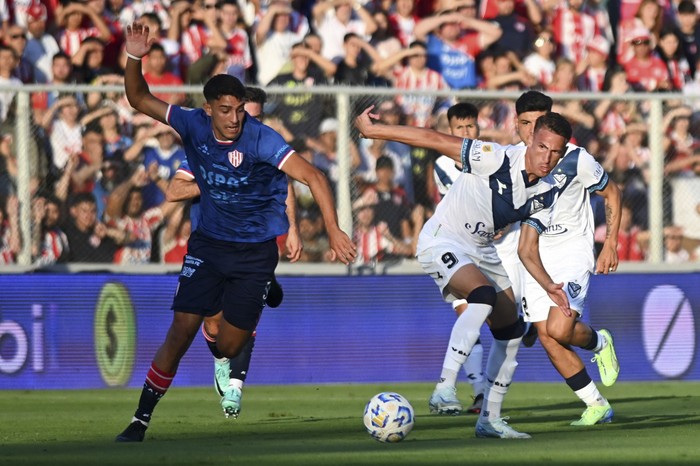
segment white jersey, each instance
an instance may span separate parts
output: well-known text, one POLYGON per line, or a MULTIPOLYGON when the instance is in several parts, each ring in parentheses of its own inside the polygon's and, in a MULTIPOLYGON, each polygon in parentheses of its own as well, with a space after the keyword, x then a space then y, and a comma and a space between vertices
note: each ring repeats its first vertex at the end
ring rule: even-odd
POLYGON ((569 181, 565 176, 555 178, 550 175, 530 184, 524 174, 526 146, 501 146, 494 143, 464 139, 461 156, 463 172, 471 174, 457 177, 447 194, 438 205, 434 214, 425 224, 421 235, 450 236, 455 240, 470 245, 491 245, 495 232, 514 222, 524 221, 542 233, 550 224, 552 207, 560 191, 564 189, 569 181))
MULTIPOLYGON (((584 149, 574 145, 568 145, 566 154, 550 174, 554 178, 564 176, 571 181, 565 191, 561 192, 553 210, 552 222, 539 239, 541 259, 545 268, 555 282, 563 282, 572 309, 582 314, 589 285, 589 278, 595 267, 594 246, 594 223, 589 193, 605 189, 609 181, 608 175, 597 161, 584 149)), ((525 312, 529 319, 536 322, 546 320, 550 307, 556 306, 535 280, 525 270, 525 312)))
MULTIPOLYGON (((495 247, 502 262, 509 265, 520 263, 517 250, 518 248, 520 227, 519 223, 514 223, 507 227, 503 235, 498 239, 494 241, 495 247)), ((439 192, 443 197, 455 181, 463 173, 457 166, 452 158, 442 155, 436 159, 433 175, 439 192)), ((519 146, 526 147, 522 144, 517 145, 519 146)), ((509 276, 513 275, 509 271, 509 276)))
POLYGON ((568 145, 566 154, 550 174, 555 177, 565 174, 574 178, 566 190, 561 193, 554 209, 552 223, 540 237, 540 248, 546 250, 553 248, 569 247, 573 241, 579 241, 592 252, 595 228, 589 193, 605 189, 609 181, 608 175, 600 164, 583 148, 573 145, 568 145))

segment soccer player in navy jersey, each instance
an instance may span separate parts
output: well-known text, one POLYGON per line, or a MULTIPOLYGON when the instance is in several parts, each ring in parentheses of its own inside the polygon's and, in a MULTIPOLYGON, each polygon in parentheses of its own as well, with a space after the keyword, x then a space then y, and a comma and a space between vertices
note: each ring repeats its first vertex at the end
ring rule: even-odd
POLYGON ((355 125, 364 137, 394 141, 435 150, 450 157, 461 164, 465 176, 459 176, 423 228, 419 238, 416 256, 424 271, 434 279, 446 301, 466 299, 469 307, 460 316, 466 323, 454 337, 459 339, 464 352, 468 354, 478 338, 481 325, 486 321, 494 337, 485 371, 489 383, 475 431, 477 437, 510 438, 530 438, 529 434, 519 432, 506 423, 501 414, 501 407, 517 365, 516 357, 525 328, 523 320, 519 317, 510 282, 493 244, 495 233, 512 222, 522 221, 522 229, 529 234, 521 234, 519 250, 523 264, 546 292, 549 298, 563 310, 569 310, 568 298, 563 289, 563 283, 555 283, 541 264, 538 248, 538 235, 549 226, 552 209, 557 198, 570 181, 566 175, 556 177, 549 175, 563 155, 572 131, 569 122, 559 114, 550 113, 538 119, 532 143, 529 147, 503 146, 493 143, 458 137, 423 128, 376 124, 371 120, 379 118, 370 107, 355 119, 355 125))
POLYGON ((321 211, 329 238, 331 257, 348 265, 357 255, 354 244, 338 225, 333 196, 325 176, 296 153, 277 132, 245 115, 245 87, 238 79, 229 75, 217 75, 209 79, 204 87, 205 102, 202 109, 187 109, 160 101, 150 91, 141 71, 141 58, 147 54, 153 41, 148 39, 149 28, 135 22, 126 28, 126 50, 125 87, 127 99, 134 109, 171 126, 179 133, 200 192, 201 223, 190 238, 173 303, 174 316, 165 340, 157 352, 147 374, 137 409, 131 423, 115 440, 126 442, 143 441, 153 411, 173 380, 180 360, 194 339, 205 316, 224 310, 217 337, 217 348, 224 357, 233 358, 242 350, 258 323, 279 257, 276 237, 286 232, 289 226, 285 211, 288 188, 286 175, 308 185, 321 211))
MULTIPOLYGON (((204 318, 202 333, 215 360, 215 388, 221 397, 220 401, 225 417, 237 418, 241 411, 242 391, 248 372, 257 334, 253 333, 241 352, 233 359, 222 357, 216 346, 216 338, 222 313, 204 318)), ((169 184, 166 193, 168 201, 181 201, 190 199, 194 201, 190 210, 193 232, 199 224, 199 189, 187 162, 184 161, 169 184)), ((296 223, 296 200, 293 184, 288 180, 287 215, 290 225, 285 241, 289 262, 295 262, 300 258, 303 247, 296 223)), ((249 117, 262 121, 266 94, 263 89, 247 86, 244 109, 249 117)), ((277 280, 273 279, 266 301, 267 306, 276 307, 280 305, 283 297, 283 291, 277 280)))

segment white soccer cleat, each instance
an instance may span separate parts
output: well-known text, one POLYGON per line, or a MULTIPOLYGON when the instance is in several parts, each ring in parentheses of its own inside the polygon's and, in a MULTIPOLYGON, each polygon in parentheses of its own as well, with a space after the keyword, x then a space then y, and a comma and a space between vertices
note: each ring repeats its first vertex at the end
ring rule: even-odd
POLYGON ((481 416, 476 425, 475 435, 479 438, 490 438, 513 439, 528 439, 532 437, 529 434, 517 431, 508 425, 505 421, 507 418, 485 419, 481 416))
POLYGON ((429 405, 430 412, 434 414, 441 414, 456 415, 460 414, 463 408, 456 395, 456 387, 444 387, 439 389, 436 388, 430 398, 429 405))

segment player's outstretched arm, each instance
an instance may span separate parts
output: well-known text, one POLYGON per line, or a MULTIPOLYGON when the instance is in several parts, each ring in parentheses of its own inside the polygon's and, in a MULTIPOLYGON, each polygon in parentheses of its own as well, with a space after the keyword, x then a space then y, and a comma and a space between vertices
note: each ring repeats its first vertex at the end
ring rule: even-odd
POLYGON ((172 179, 171 179, 165 192, 166 200, 169 202, 176 202, 196 198, 201 194, 198 186, 194 179, 185 174, 180 171, 178 171, 172 179))
POLYGON ((596 273, 603 274, 607 274, 616 270, 619 264, 617 252, 618 234, 621 218, 621 193, 615 182, 609 181, 605 189, 596 193, 604 198, 605 205, 606 227, 606 238, 598 258, 596 266, 596 273))
POLYGON ((147 54, 155 39, 148 40, 149 28, 138 23, 134 23, 126 28, 126 43, 127 61, 124 76, 126 95, 130 105, 135 109, 157 120, 167 124, 166 117, 168 107, 167 103, 155 97, 150 91, 148 85, 143 76, 141 65, 141 58, 147 54))
POLYGON ((323 173, 294 152, 282 165, 281 170, 293 178, 309 186, 313 196, 321 211, 329 238, 331 253, 331 260, 339 260, 345 264, 353 262, 356 256, 356 248, 350 238, 339 228, 334 198, 327 180, 323 173))
POLYGON ((552 279, 543 266, 539 252, 539 234, 535 228, 523 222, 521 228, 518 252, 521 261, 527 270, 546 292, 549 296, 565 315, 569 317, 572 315, 567 296, 563 289, 564 283, 554 283, 552 279))
POLYGON ((369 106, 363 113, 356 117, 355 122, 355 126, 364 138, 371 139, 390 140, 407 144, 411 146, 432 149, 441 153, 461 163, 461 152, 464 139, 430 129, 399 125, 392 125, 378 124, 373 121, 379 118, 379 115, 371 113, 373 106, 369 106))

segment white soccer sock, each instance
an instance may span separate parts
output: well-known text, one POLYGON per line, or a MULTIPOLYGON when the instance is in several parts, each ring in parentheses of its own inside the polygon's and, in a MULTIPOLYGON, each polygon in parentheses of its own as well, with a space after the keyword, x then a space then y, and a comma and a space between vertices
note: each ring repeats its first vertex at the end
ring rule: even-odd
POLYGON ((134 416, 133 418, 132 416, 132 423, 137 421, 139 422, 146 427, 150 426, 149 425, 149 423, 140 419, 139 419, 134 416))
POLYGON ((605 406, 608 402, 602 395, 597 388, 594 382, 592 381, 583 388, 574 392, 587 406, 605 406))
POLYGON ((470 303, 468 309, 463 312, 457 319, 453 327, 443 364, 443 369, 440 377, 440 381, 435 388, 451 387, 455 387, 457 375, 460 369, 465 362, 470 351, 480 336, 480 329, 486 319, 492 310, 492 306, 479 303, 470 303))
POLYGON ((214 358, 216 364, 221 365, 229 363, 229 358, 224 357, 222 358, 214 358))
POLYGON ((480 343, 476 343, 469 354, 463 366, 464 372, 466 374, 468 382, 472 385, 474 396, 484 393, 484 380, 482 366, 483 362, 483 345, 480 343))
POLYGON ((480 416, 485 418, 494 419, 501 417, 501 407, 505 396, 512 381, 514 372, 518 364, 516 360, 516 356, 521 343, 522 337, 509 340, 500 340, 494 339, 490 350, 486 368, 486 373, 489 385, 485 392, 484 402, 480 416))
POLYGON ((234 378, 231 378, 229 382, 229 388, 237 388, 241 390, 242 390, 244 383, 242 380, 234 378))

